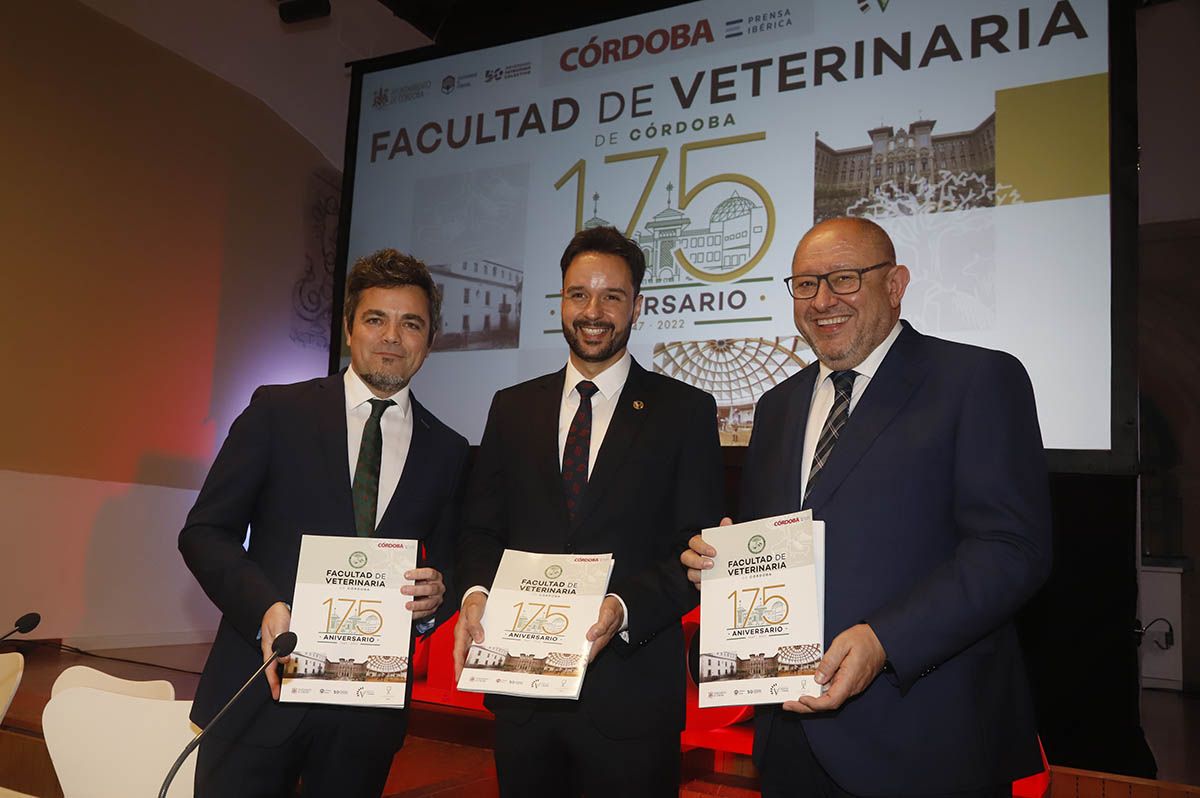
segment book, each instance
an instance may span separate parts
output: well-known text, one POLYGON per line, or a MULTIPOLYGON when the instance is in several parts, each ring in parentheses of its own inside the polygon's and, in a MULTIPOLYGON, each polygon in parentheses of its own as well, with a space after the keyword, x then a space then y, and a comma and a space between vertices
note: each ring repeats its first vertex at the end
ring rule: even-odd
POLYGON ((821 688, 813 678, 823 654, 823 597, 824 523, 813 521, 811 511, 806 511, 702 530, 703 539, 717 550, 713 569, 702 572, 699 671, 699 707, 780 703, 803 696, 820 696, 821 688))
POLYGON ((610 579, 613 562, 611 554, 543 554, 505 550, 489 593, 482 621, 484 642, 470 645, 458 686, 460 690, 530 697, 577 699, 586 673, 591 646, 585 632, 596 622, 610 579))
POLYGON ((401 586, 413 583, 402 575, 416 566, 419 541, 398 539, 305 535, 302 539, 292 611, 291 629, 298 637, 297 645, 283 672, 280 701, 402 708, 406 703, 413 615, 406 605, 411 598, 401 593, 401 586))

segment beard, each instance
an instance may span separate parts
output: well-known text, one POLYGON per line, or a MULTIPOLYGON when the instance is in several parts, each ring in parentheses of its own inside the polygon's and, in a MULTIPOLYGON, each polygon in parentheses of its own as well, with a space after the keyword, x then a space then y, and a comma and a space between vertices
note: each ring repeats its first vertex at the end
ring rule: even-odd
MULTIPOLYGON (((829 345, 816 342, 816 334, 811 337, 801 329, 801 333, 813 352, 822 363, 834 370, 842 370, 855 368, 867 358, 888 336, 895 322, 883 315, 870 320, 860 313, 852 318, 860 324, 852 340, 836 345, 840 347, 835 350, 829 345)), ((812 321, 813 329, 816 330, 816 322, 812 321)))
POLYGON ((389 395, 398 392, 408 385, 410 379, 403 375, 378 371, 371 371, 359 375, 363 382, 370 387, 389 395))
POLYGON ((565 322, 562 327, 563 334, 572 352, 581 360, 588 362, 602 362, 608 360, 625 348, 629 339, 632 325, 626 326, 623 330, 617 331, 614 325, 603 323, 588 324, 581 321, 577 321, 569 327, 565 322), (580 334, 576 328, 582 326, 591 326, 605 328, 612 330, 613 334, 607 346, 594 352, 589 352, 580 341, 580 334))

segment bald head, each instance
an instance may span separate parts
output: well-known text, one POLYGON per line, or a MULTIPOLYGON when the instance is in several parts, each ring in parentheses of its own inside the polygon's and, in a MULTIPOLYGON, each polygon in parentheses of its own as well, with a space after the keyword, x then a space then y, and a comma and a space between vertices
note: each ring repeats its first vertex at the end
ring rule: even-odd
POLYGON ((895 249, 886 231, 871 220, 852 217, 840 217, 816 224, 799 242, 792 261, 792 280, 805 275, 809 286, 816 277, 816 296, 794 299, 794 318, 798 329, 824 364, 835 371, 855 368, 889 335, 900 316, 900 303, 909 279, 907 267, 896 264, 895 249))
POLYGON ((857 217, 837 217, 819 223, 810 229, 802 238, 797 246, 797 256, 805 247, 824 248, 840 245, 852 245, 862 253, 871 255, 871 263, 887 261, 895 264, 896 258, 894 246, 887 232, 879 225, 868 219, 857 217))

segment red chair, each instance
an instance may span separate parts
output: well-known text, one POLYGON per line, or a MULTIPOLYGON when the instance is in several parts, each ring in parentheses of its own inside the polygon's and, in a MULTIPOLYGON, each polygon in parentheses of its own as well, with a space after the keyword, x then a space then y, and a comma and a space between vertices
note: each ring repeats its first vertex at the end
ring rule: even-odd
POLYGON ((1041 753, 1043 768, 1042 772, 1013 782, 1012 793, 1015 798, 1042 798, 1047 794, 1050 784, 1050 775, 1048 762, 1039 738, 1039 749, 1041 753))

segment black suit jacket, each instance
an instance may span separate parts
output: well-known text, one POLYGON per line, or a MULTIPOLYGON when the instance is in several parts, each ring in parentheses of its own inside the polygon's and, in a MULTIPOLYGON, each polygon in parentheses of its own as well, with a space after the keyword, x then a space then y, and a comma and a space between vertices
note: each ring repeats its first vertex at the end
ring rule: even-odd
MULTIPOLYGON (((468 488, 458 560, 459 586, 491 585, 504 548, 549 553, 613 553, 614 567, 609 590, 622 598, 628 608, 629 644, 616 636, 588 668, 578 706, 608 738, 623 739, 684 727, 685 664, 680 617, 697 604, 697 595, 678 559, 693 533, 719 522, 723 505, 722 466, 714 400, 709 394, 670 378, 647 372, 634 362, 596 459, 576 520, 569 520, 559 467, 558 426, 565 369, 496 393, 468 488)), ((499 718, 520 723, 551 702, 489 694, 485 703, 499 718)))
MULTIPOLYGON (((894 668, 834 713, 804 717, 803 729, 819 762, 842 787, 856 794, 943 794, 1002 784, 1041 769, 1033 712, 1012 616, 1047 578, 1052 556, 1047 472, 1030 381, 1019 361, 1006 354, 923 336, 906 325, 858 402, 809 498, 814 517, 827 523, 825 642, 856 623, 870 622, 894 668)), ((795 511, 801 506, 800 470, 806 423, 817 367, 815 363, 760 398, 744 475, 741 512, 747 519, 795 511)), ((761 757, 767 738, 795 720, 761 707, 756 719, 756 753, 761 757)))
MULTIPOLYGON (((204 727, 262 662, 259 634, 263 613, 278 600, 291 604, 302 534, 355 535, 348 455, 343 374, 290 385, 261 387, 232 426, 180 534, 179 547, 190 570, 223 616, 198 687, 191 718, 204 727), (241 547, 248 524, 251 532, 248 551, 241 547)), ((403 474, 375 534, 380 537, 420 539, 426 554, 425 562, 452 580, 453 539, 467 448, 466 440, 437 419, 412 398, 413 432, 403 474)), ((287 738, 308 709, 304 704, 273 703, 265 679, 258 679, 213 733, 235 735, 255 744, 274 745, 287 738)), ((388 737, 401 745, 408 713, 395 709, 345 709, 357 733, 388 737)), ((453 603, 445 602, 438 614, 439 623, 453 613, 453 603)))

